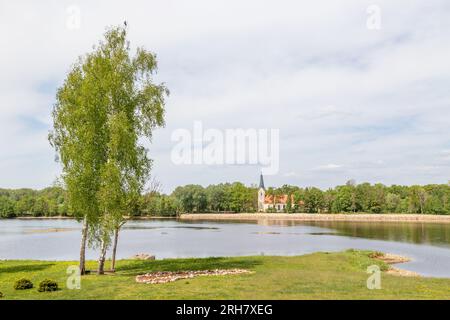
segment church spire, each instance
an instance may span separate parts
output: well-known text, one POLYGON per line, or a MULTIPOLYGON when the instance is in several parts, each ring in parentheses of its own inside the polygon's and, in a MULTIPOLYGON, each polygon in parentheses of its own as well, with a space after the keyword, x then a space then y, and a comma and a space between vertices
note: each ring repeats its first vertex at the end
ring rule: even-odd
POLYGON ((265 190, 264 182, 262 173, 261 172, 260 179, 259 187, 261 190, 261 188, 265 190))

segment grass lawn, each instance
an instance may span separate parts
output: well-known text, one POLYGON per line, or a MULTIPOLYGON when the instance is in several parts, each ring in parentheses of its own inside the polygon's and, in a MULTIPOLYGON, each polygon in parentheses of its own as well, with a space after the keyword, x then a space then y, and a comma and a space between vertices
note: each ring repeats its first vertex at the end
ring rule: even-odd
MULTIPOLYGON (((77 262, 25 261, 0 261, 0 291, 4 295, 3 299, 450 299, 450 279, 420 278, 411 278, 382 274, 381 280, 382 290, 368 290, 365 283, 369 275, 365 271, 369 265, 378 264, 383 271, 387 267, 384 263, 370 258, 368 252, 350 250, 338 253, 316 253, 302 256, 288 257, 275 257, 267 256, 191 259, 170 259, 151 261, 125 260, 118 261, 117 273, 102 276, 92 275, 83 276, 81 290, 70 290, 66 288, 66 269, 77 262), (206 276, 164 284, 140 284, 135 282, 135 276, 153 271, 170 271, 216 269, 244 268, 254 272, 250 274, 219 276, 206 276), (37 289, 38 283, 47 278, 57 281, 61 289, 56 292, 39 293, 37 289), (34 289, 19 291, 13 289, 14 282, 23 276, 34 282, 34 289)), ((96 262, 89 262, 88 267, 95 270, 96 262)))

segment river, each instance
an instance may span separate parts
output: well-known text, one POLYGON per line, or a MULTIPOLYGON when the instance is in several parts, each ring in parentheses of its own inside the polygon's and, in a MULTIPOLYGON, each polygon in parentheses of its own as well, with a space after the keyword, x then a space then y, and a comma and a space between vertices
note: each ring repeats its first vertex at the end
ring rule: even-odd
MULTIPOLYGON (((423 276, 444 277, 450 278, 450 224, 428 223, 369 222, 298 222, 282 220, 240 221, 184 221, 155 219, 151 220, 129 221, 124 227, 120 235, 118 254, 118 258, 127 258, 138 253, 149 253, 161 258, 227 256, 268 255, 298 255, 321 251, 340 251, 352 248, 374 250, 407 256, 411 258, 411 262, 402 264, 401 268, 417 272, 423 276)), ((0 259, 74 260, 78 258, 80 235, 80 224, 73 220, 40 220, 36 219, 26 220, 0 220, 0 259)), ((97 259, 97 252, 89 249, 87 255, 89 259, 97 259)))

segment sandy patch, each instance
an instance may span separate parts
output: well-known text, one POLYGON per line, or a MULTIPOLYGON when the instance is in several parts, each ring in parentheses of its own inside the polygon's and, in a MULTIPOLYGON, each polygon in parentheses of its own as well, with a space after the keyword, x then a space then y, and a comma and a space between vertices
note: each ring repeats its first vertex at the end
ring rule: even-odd
POLYGON ((46 229, 37 229, 25 230, 24 233, 28 234, 45 233, 64 232, 66 232, 78 230, 79 229, 73 228, 48 228, 46 229))
POLYGON ((391 275, 409 277, 420 277, 420 274, 419 274, 415 272, 402 269, 399 269, 391 266, 390 268, 386 273, 391 275))
POLYGON ((371 257, 384 262, 390 265, 389 270, 386 271, 386 275, 387 274, 398 276, 413 277, 420 277, 420 274, 419 274, 415 272, 402 269, 393 267, 392 264, 396 264, 403 263, 411 261, 411 259, 407 257, 402 256, 388 253, 380 253, 376 252, 371 255, 371 257))

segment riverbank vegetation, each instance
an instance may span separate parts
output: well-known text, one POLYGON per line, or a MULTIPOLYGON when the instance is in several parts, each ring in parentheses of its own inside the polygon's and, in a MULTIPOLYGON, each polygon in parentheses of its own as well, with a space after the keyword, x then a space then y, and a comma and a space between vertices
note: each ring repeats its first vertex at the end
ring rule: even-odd
MULTIPOLYGON (((352 213, 356 212, 375 213, 434 214, 450 214, 450 185, 402 186, 397 185, 387 186, 380 184, 372 185, 368 183, 356 184, 348 183, 325 191, 313 187, 305 188, 286 185, 280 188, 271 188, 267 189, 267 194, 294 194, 294 203, 288 203, 287 213, 352 213)), ((257 189, 253 187, 248 187, 240 182, 214 185, 205 188, 199 185, 189 185, 177 188, 169 195, 162 194, 157 189, 143 194, 129 210, 129 216, 135 217, 168 216, 176 216, 182 213, 247 212, 255 212, 257 207, 257 189)), ((0 189, 0 217, 6 218, 20 216, 73 216, 67 201, 66 193, 61 187, 51 187, 39 191, 28 189, 0 189)))
MULTIPOLYGON (((276 257, 266 256, 192 259, 170 259, 150 261, 134 260, 118 260, 116 273, 101 277, 93 273, 82 277, 80 290, 69 290, 66 284, 68 276, 66 272, 68 267, 77 263, 73 262, 28 261, 0 261, 0 290, 4 295, 3 299, 225 299, 449 299, 450 279, 414 277, 404 277, 387 274, 388 266, 382 261, 375 259, 373 253, 350 250, 345 252, 335 253, 316 253, 302 256, 288 257, 276 257), (136 276, 150 272, 159 271, 208 270, 217 269, 230 269, 237 268, 252 271, 248 274, 217 276, 204 276, 162 284, 142 284, 135 281, 136 276), (37 288, 18 291, 13 288, 15 281, 26 276, 35 284, 47 279, 57 280, 59 290, 51 292, 39 292, 37 288), (377 264, 382 271, 381 278, 381 289, 368 290, 367 285, 368 274, 367 267, 377 264)), ((87 261, 87 268, 93 270, 97 266, 95 261, 87 261)))

